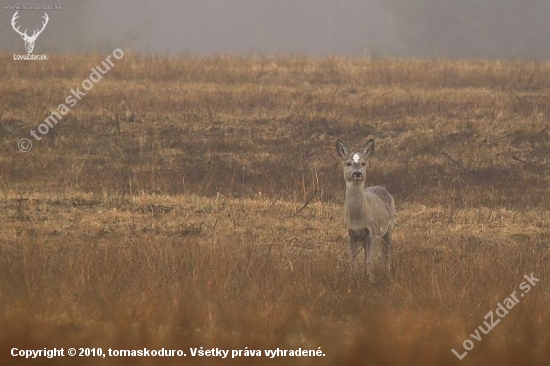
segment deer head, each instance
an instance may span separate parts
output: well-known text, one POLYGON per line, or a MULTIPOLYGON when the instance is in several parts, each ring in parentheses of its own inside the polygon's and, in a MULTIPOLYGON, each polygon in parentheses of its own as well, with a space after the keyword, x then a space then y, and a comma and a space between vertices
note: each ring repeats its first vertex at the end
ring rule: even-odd
POLYGON ((365 185, 366 175, 366 160, 370 157, 374 150, 374 140, 369 139, 359 152, 352 152, 342 140, 338 139, 336 143, 336 151, 341 160, 344 171, 344 176, 346 183, 357 183, 363 186, 365 185))
POLYGON ((11 23, 14 30, 19 34, 20 34, 25 43, 25 46, 27 53, 32 53, 37 38, 45 28, 47 24, 49 19, 47 14, 45 13, 44 17, 45 21, 42 23, 43 25, 41 30, 34 30, 34 31, 31 37, 26 34, 27 29, 23 32, 19 31, 19 27, 16 28, 16 20, 19 16, 18 15, 18 11, 16 11, 12 18, 12 22, 11 23))

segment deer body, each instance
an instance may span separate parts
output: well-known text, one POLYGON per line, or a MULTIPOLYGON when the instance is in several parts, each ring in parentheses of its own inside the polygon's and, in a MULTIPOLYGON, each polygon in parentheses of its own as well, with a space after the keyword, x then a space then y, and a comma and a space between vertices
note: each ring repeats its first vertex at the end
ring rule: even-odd
POLYGON ((357 255, 360 249, 364 249, 364 259, 365 265, 372 263, 372 251, 376 238, 383 237, 382 249, 387 268, 389 269, 389 258, 391 243, 391 236, 394 225, 395 208, 394 199, 384 187, 378 186, 365 188, 366 166, 366 161, 374 149, 374 141, 370 139, 360 152, 350 153, 347 146, 339 139, 336 144, 336 150, 342 161, 346 186, 346 192, 344 204, 344 219, 347 229, 352 261, 357 255))

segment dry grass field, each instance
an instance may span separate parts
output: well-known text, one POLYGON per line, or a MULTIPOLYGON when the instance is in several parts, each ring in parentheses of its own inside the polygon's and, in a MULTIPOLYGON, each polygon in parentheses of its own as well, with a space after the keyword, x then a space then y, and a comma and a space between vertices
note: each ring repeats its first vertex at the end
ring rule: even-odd
POLYGON ((328 58, 144 57, 127 53, 40 142, 29 135, 106 56, 51 56, 50 62, 14 61, 9 54, 0 54, 0 365, 23 364, 21 357, 11 357, 11 349, 102 347, 103 351, 141 349, 181 349, 186 358, 88 357, 39 358, 27 364, 153 365, 167 364, 442 365, 547 365, 550 358, 550 120, 550 63, 469 61, 328 58), (345 186, 333 142, 342 137, 358 147, 370 136, 377 144, 368 169, 368 185, 384 185, 394 195, 398 209, 390 274, 385 274, 378 265, 370 279, 359 269, 350 270, 346 234, 341 218, 345 186), (190 347, 237 350, 322 349, 325 357, 241 357, 230 359, 190 357, 190 347), (469 336, 516 290, 519 301, 480 342, 469 336), (521 298, 519 286, 531 272, 541 281, 521 298), (24 136, 34 141, 32 152, 19 152, 16 142, 24 136), (475 347, 460 361, 450 350, 463 354, 467 338, 475 347))

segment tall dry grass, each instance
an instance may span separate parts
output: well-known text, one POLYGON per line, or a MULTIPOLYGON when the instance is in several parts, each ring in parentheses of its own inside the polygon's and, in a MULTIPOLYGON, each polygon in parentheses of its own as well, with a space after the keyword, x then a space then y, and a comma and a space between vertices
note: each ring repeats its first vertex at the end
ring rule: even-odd
MULTIPOLYGON (((11 348, 96 347, 117 349, 166 348, 186 350, 186 359, 61 358, 50 361, 56 364, 226 363, 222 360, 189 358, 189 347, 219 347, 229 349, 322 348, 326 358, 276 359, 279 363, 452 365, 456 364, 543 365, 549 357, 549 202, 549 131, 548 127, 550 64, 521 62, 276 58, 153 58, 128 54, 78 104, 29 154, 17 151, 17 144, 64 100, 66 92, 79 84, 105 56, 60 56, 56 62, 14 62, 0 55, 0 112, 2 156, 0 162, 1 227, 0 236, 0 364, 20 364, 8 354, 11 348), (361 272, 350 271, 341 211, 344 187, 333 144, 339 136, 358 144, 370 135, 376 139, 376 150, 369 169, 368 183, 385 185, 397 199, 398 215, 390 279, 379 270, 369 282, 361 272), (526 273, 542 279, 461 362, 452 354, 483 322, 485 315, 518 288, 526 273), (318 178, 317 196, 297 214, 314 190, 318 178)), ((257 364, 268 360, 242 357, 233 362, 257 364)))

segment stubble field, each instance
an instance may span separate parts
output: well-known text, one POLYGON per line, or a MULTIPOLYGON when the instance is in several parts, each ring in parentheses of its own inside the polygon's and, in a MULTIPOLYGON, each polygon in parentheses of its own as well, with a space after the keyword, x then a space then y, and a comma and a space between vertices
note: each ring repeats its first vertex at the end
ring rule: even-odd
MULTIPOLYGON (((0 55, 0 228, 0 365, 21 364, 22 358, 10 356, 11 349, 100 347, 104 350, 184 349, 187 358, 77 357, 31 360, 28 364, 226 364, 228 359, 191 357, 190 348, 238 350, 321 349, 325 357, 275 358, 272 362, 288 364, 460 365, 546 365, 550 356, 550 213, 550 101, 550 63, 470 61, 326 58, 142 57, 128 53, 38 142, 29 135, 106 56, 55 56, 56 62, 15 62, 6 54, 0 55), (368 185, 385 185, 395 198, 398 208, 390 274, 377 267, 369 280, 361 271, 350 270, 346 234, 341 219, 345 187, 334 145, 336 138, 345 138, 358 148, 369 136, 375 139, 375 152, 367 171, 368 185), (488 334, 479 331, 487 315, 515 291, 518 301, 488 334), (26 136, 35 144, 31 152, 19 152, 16 142, 26 136), (541 279, 520 297, 525 274, 541 279), (460 362, 451 349, 463 355, 465 339, 474 346, 460 362)), ((231 361, 236 364, 264 364, 268 357, 239 357, 231 361)))

